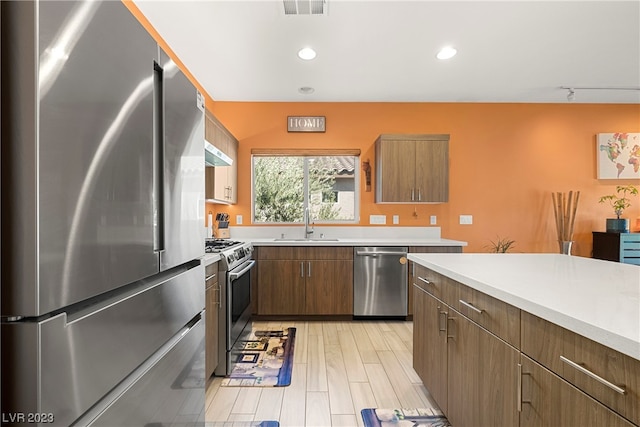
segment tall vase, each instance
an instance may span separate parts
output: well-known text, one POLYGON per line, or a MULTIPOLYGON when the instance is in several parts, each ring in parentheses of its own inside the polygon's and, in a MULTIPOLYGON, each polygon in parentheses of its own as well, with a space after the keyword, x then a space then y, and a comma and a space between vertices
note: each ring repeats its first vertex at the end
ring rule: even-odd
POLYGON ((560 241, 560 253, 563 254, 567 255, 571 255, 571 252, 573 241, 560 241))

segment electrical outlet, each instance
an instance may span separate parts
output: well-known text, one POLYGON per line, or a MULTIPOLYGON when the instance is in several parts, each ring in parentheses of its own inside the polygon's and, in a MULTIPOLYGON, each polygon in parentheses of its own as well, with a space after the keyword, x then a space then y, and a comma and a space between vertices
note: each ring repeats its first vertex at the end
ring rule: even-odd
POLYGON ((236 224, 241 225, 243 222, 243 216, 241 215, 236 215, 236 224))
POLYGON ((393 215, 393 224, 399 224, 399 215, 393 215))
POLYGON ((473 223, 473 219, 472 215, 460 215, 459 220, 459 224, 462 224, 469 225, 473 223))
POLYGON ((437 219, 436 215, 431 215, 430 218, 430 225, 436 225, 437 223, 437 219))
POLYGON ((386 223, 386 215, 370 215, 370 221, 369 219, 370 224, 385 225, 386 223))

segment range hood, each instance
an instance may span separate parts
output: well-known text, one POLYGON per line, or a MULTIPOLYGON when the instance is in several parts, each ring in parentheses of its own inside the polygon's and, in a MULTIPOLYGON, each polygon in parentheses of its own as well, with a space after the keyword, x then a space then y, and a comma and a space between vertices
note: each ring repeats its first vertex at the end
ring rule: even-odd
POLYGON ((205 158, 205 166, 231 166, 234 160, 214 146, 208 141, 204 140, 205 158))

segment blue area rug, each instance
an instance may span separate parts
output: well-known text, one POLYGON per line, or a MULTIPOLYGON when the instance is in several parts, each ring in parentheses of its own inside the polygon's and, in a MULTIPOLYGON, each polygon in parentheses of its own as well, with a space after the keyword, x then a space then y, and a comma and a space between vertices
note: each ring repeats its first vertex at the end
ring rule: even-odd
POLYGON ((289 328, 281 331, 254 331, 250 340, 244 342, 243 350, 236 355, 235 365, 230 375, 222 381, 221 386, 262 387, 278 387, 291 385, 291 381, 296 328, 289 328))
POLYGON ((361 412, 365 427, 382 427, 386 426, 411 427, 452 427, 442 412, 437 409, 430 408, 400 409, 371 409, 363 409, 361 412))

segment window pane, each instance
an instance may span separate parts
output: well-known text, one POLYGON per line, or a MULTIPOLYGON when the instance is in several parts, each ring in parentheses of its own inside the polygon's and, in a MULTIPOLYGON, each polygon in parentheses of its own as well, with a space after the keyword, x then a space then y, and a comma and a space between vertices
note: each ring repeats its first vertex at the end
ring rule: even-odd
POLYGON ((287 156, 255 156, 253 160, 254 168, 254 222, 259 223, 271 222, 280 223, 304 223, 304 211, 307 206, 313 221, 322 223, 356 221, 357 195, 357 174, 355 173, 358 156, 319 156, 315 157, 287 156))
POLYGON ((312 218, 322 222, 333 221, 350 221, 355 219, 355 163, 356 157, 350 156, 326 156, 322 157, 308 158, 309 164, 309 204, 312 218))
POLYGON ((303 186, 304 178, 304 157, 254 157, 254 184, 255 206, 254 218, 256 222, 302 222, 304 210, 304 195, 303 186))

